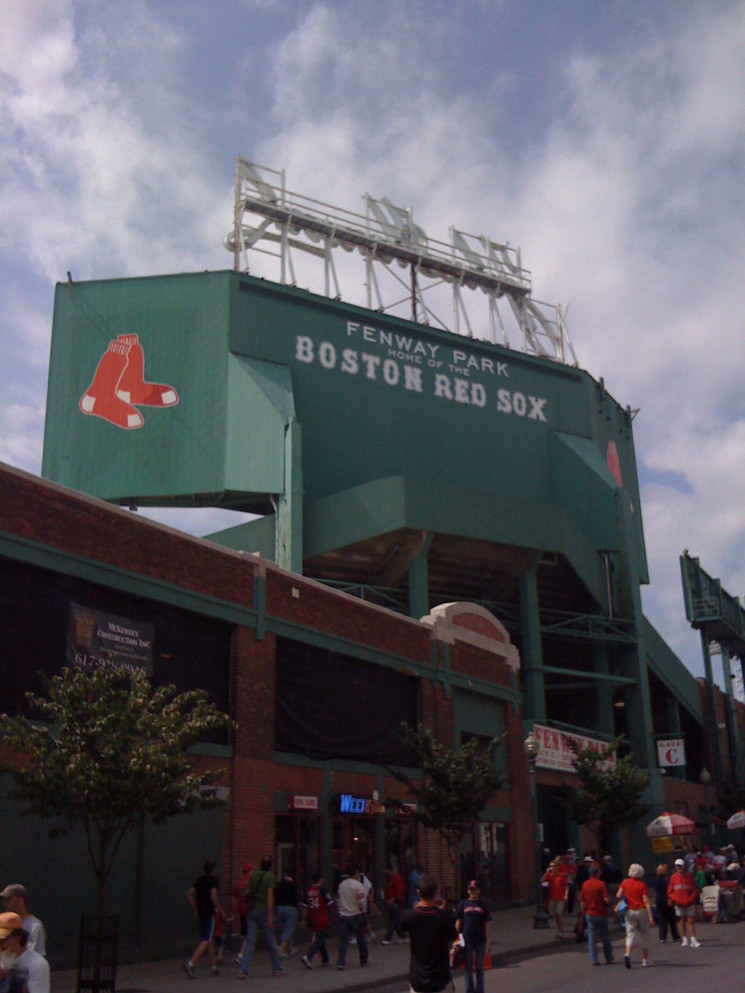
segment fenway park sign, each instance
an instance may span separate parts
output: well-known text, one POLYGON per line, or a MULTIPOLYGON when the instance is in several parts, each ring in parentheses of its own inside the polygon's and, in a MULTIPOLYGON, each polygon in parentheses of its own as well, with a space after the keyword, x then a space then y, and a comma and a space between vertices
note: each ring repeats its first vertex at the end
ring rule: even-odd
MULTIPOLYGON (((607 747, 608 742, 578 734, 572 734, 542 725, 536 724, 533 729, 533 733, 540 744, 540 749, 536 758, 536 767, 565 772, 574 773, 573 761, 575 754, 570 743, 574 743, 580 750, 592 749, 599 752, 607 747)), ((602 764, 605 769, 613 769, 617 766, 615 752, 602 764)))

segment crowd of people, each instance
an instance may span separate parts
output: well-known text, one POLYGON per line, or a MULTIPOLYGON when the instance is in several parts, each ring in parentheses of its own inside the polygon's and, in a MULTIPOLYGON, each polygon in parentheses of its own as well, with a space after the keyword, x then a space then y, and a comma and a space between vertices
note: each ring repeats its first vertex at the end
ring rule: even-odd
POLYGON ((542 877, 545 906, 555 925, 558 939, 566 937, 565 914, 573 914, 575 901, 579 901, 579 911, 574 931, 578 941, 586 937, 592 966, 600 965, 598 947, 602 947, 606 964, 612 964, 613 953, 608 930, 609 918, 615 914, 625 930, 624 965, 629 970, 632 966, 632 951, 635 943, 641 947, 641 967, 650 967, 650 932, 657 927, 658 941, 665 944, 669 936, 683 948, 699 948, 700 942, 696 935, 696 920, 704 916, 720 924, 738 919, 742 911, 745 886, 745 858, 741 859, 733 844, 714 852, 708 849, 676 853, 672 870, 664 862, 656 866, 654 885, 646 886, 644 867, 638 863, 631 863, 625 877, 608 854, 599 861, 591 852, 578 861, 574 848, 550 861, 542 877))
MULTIPOLYGON (((334 897, 325 885, 321 872, 315 872, 307 889, 301 893, 289 872, 278 881, 273 873, 271 856, 264 856, 256 868, 246 863, 232 890, 231 915, 222 906, 214 861, 208 860, 186 896, 197 920, 199 940, 184 968, 189 978, 195 978, 197 963, 206 957, 211 975, 218 974, 224 953, 221 931, 224 926, 238 925, 243 940, 235 959, 238 966, 237 979, 247 979, 259 930, 264 934, 274 978, 286 975, 282 959, 295 955, 294 936, 299 919, 305 922, 311 933, 310 945, 298 961, 309 970, 319 958, 322 967, 332 964, 326 942, 335 916, 338 935, 336 969, 346 970, 349 947, 356 946, 360 968, 369 964, 368 942, 373 936, 370 913, 382 914, 375 901, 372 883, 358 866, 350 866, 340 878, 334 897)), ((466 976, 466 993, 484 993, 484 972, 489 953, 491 913, 476 879, 469 881, 466 898, 450 909, 438 895, 437 881, 416 865, 409 875, 408 891, 396 866, 386 870, 385 887, 380 895, 385 908, 386 928, 382 944, 410 942, 410 984, 414 993, 437 993, 450 985, 451 966, 461 952, 466 976)))
MULTIPOLYGON (((650 937, 654 929, 661 944, 670 938, 684 948, 699 948, 695 921, 705 915, 717 923, 739 918, 745 881, 745 862, 731 845, 715 853, 705 848, 698 852, 678 852, 672 866, 657 864, 652 882, 646 883, 644 866, 632 862, 625 875, 608 854, 598 860, 592 852, 579 859, 573 849, 550 860, 542 878, 546 908, 560 939, 567 938, 566 915, 576 915, 574 933, 578 941, 586 939, 591 965, 600 966, 600 949, 607 965, 614 961, 608 922, 616 918, 625 929, 624 966, 630 970, 634 946, 641 948, 641 967, 651 966, 650 937), (711 888, 717 892, 710 907, 703 898, 711 888)), ((248 976, 259 930, 264 934, 274 977, 286 975, 283 959, 295 955, 294 934, 301 919, 311 931, 311 942, 298 961, 307 969, 332 965, 326 941, 335 918, 338 935, 337 969, 346 969, 349 948, 356 946, 360 968, 369 964, 369 942, 374 936, 370 918, 373 913, 380 915, 371 881, 359 867, 351 867, 341 876, 333 896, 318 871, 303 893, 288 872, 278 881, 272 872, 272 857, 264 856, 257 868, 246 864, 232 891, 232 914, 228 918, 221 904, 214 863, 208 862, 187 895, 199 924, 199 943, 184 968, 193 979, 197 962, 206 954, 212 973, 218 972, 222 959, 221 925, 239 924, 243 942, 236 958, 239 980, 248 976)), ((445 969, 460 959, 466 974, 466 993, 484 993, 484 971, 489 955, 491 914, 475 878, 467 885, 467 897, 446 912, 444 902, 437 897, 436 882, 417 866, 409 876, 408 889, 396 867, 388 868, 380 897, 387 917, 383 945, 410 941, 411 989, 417 993, 435 993, 445 969), (439 957, 425 951, 434 939, 447 937, 446 948, 439 957)))

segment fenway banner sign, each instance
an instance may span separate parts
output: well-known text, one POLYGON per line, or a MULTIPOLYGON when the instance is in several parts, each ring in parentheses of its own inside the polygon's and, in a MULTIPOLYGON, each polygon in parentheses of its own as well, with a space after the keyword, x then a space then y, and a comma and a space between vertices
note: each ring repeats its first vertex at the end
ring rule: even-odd
POLYGON ((150 677, 153 673, 153 653, 154 625, 113 615, 85 606, 70 602, 69 608, 66 661, 67 665, 91 670, 106 665, 129 670, 144 669, 150 677))
MULTIPOLYGON (((536 758, 536 767, 564 772, 574 773, 573 761, 575 754, 571 747, 570 742, 581 750, 592 749, 599 752, 607 747, 608 742, 578 734, 572 734, 545 726, 536 724, 532 730, 541 746, 536 758)), ((616 769, 616 757, 614 752, 603 764, 603 769, 616 769)))

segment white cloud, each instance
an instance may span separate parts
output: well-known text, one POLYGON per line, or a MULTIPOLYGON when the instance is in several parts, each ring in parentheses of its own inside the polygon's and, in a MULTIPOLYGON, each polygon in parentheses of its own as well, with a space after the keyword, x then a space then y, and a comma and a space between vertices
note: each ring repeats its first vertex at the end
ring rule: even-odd
MULTIPOLYGON (((742 1, 636 7, 629 18, 602 11, 602 45, 578 16, 593 5, 548 3, 552 31, 524 32, 531 5, 429 2, 288 3, 254 0, 222 5, 224 28, 204 14, 204 6, 136 0, 121 5, 67 0, 28 0, 0 5, 0 258, 14 270, 13 292, 1 308, 5 411, 0 414, 0 457, 33 470, 41 445, 41 375, 51 318, 51 284, 70 270, 77 279, 225 267, 231 262, 220 243, 232 216, 232 156, 237 153, 286 171, 289 188, 360 213, 365 191, 411 207, 430 237, 446 241, 449 225, 521 246, 537 299, 570 304, 569 329, 582 366, 602 377, 621 404, 642 408, 634 429, 643 483, 643 510, 653 588, 644 595, 672 644, 689 644, 677 573, 677 555, 687 545, 707 570, 744 585, 745 533, 736 496, 743 473, 745 407, 740 380, 745 360, 745 283, 741 272, 745 248, 745 5, 742 1)), ((340 264, 361 290, 361 262, 350 256, 340 264)))

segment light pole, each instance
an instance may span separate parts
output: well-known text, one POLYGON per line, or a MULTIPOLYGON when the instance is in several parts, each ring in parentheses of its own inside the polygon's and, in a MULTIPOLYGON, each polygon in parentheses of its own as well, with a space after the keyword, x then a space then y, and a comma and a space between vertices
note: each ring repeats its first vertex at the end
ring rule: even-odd
POLYGON ((531 730, 524 742, 525 752, 529 762, 530 782, 534 843, 535 897, 536 907, 534 917, 534 929, 549 929, 549 923, 548 916, 544 907, 541 880, 541 843, 538 813, 537 791, 535 783, 535 768, 536 760, 540 750, 540 742, 531 730))

